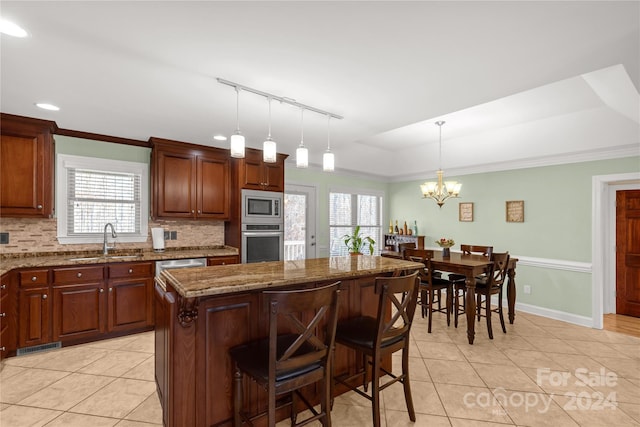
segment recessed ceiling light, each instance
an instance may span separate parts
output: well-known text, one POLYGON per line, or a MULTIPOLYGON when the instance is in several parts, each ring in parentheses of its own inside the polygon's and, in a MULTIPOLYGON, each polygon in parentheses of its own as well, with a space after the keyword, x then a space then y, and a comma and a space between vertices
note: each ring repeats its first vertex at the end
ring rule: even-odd
POLYGON ((0 33, 6 34, 10 36, 23 38, 28 36, 27 31, 22 28, 18 25, 10 21, 4 19, 0 19, 0 33))
POLYGON ((36 103, 35 105, 40 108, 43 109, 53 111, 58 111, 61 109, 55 105, 47 103, 36 103))
POLYGON ((227 137, 223 135, 215 135, 214 138, 215 140, 222 141, 226 141, 227 139, 227 137))

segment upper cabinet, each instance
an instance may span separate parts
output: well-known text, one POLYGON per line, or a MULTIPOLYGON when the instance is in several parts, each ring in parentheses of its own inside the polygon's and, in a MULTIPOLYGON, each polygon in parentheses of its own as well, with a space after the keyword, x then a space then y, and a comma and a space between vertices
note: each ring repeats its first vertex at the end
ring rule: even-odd
POLYGON ((245 158, 240 161, 239 175, 240 183, 240 187, 244 189, 250 189, 281 192, 284 192, 284 162, 287 156, 283 154, 277 154, 277 161, 274 163, 267 163, 263 162, 263 154, 261 150, 245 149, 245 158))
POLYGON ((153 145, 152 179, 153 193, 153 217, 158 218, 176 218, 228 220, 230 213, 230 194, 231 190, 230 167, 230 158, 227 150, 217 148, 201 146, 156 138, 150 138, 153 145))
POLYGON ((0 120, 0 217, 39 217, 50 218, 53 213, 53 134, 56 129, 55 122, 2 114, 0 120))

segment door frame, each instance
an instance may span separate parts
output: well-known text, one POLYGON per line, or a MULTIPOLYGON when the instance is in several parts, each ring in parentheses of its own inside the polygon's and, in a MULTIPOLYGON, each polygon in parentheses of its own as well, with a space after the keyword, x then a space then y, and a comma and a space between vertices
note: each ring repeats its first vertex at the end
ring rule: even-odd
MULTIPOLYGON (((592 176, 592 327, 599 329, 603 329, 603 316, 605 312, 605 300, 607 311, 611 309, 611 294, 615 295, 616 283, 615 248, 615 229, 616 225, 615 204, 615 194, 617 190, 640 189, 640 173, 626 173, 624 174, 602 175, 592 176)), ((613 312, 615 312, 615 296, 613 302, 613 312)))
POLYGON ((306 219, 307 228, 305 249, 306 251, 306 259, 317 258, 317 244, 318 240, 317 229, 318 228, 316 212, 318 203, 318 193, 316 185, 300 184, 293 182, 285 182, 285 189, 284 193, 303 193, 307 194, 308 205, 306 211, 307 218, 306 219), (312 232, 315 237, 312 242, 309 237, 312 232), (309 230, 310 226, 313 229, 309 230))

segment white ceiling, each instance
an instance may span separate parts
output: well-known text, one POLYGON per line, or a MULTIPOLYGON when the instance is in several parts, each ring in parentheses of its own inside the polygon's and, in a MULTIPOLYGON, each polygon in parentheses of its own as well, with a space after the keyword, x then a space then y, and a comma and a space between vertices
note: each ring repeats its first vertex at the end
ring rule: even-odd
MULTIPOLYGON (((2 18, 15 20, 29 32, 29 38, 1 37, 1 111, 8 113, 53 120, 62 128, 142 140, 153 136, 227 148, 229 143, 212 140, 214 134, 230 135, 235 129, 235 90, 216 81, 218 77, 343 116, 344 120, 331 119, 331 148, 336 154, 336 169, 393 180, 431 178, 438 165, 438 127, 433 123, 443 119, 442 167, 448 175, 640 154, 640 1, 497 2, 270 2, 158 1, 114 2, 0 1, 2 18), (50 102, 62 108, 57 112, 42 111, 33 103, 50 102)), ((260 148, 268 127, 268 100, 247 92, 240 92, 240 127, 250 147, 260 148)), ((272 136, 293 163, 300 138, 300 111, 290 105, 272 102, 272 136)), ((310 162, 318 166, 327 144, 327 118, 307 111, 304 122, 304 142, 310 149, 310 162)))

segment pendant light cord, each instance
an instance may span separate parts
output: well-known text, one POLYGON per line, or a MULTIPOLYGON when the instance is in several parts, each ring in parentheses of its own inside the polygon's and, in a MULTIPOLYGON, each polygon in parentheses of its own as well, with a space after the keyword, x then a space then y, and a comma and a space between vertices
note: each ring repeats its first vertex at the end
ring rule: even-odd
POLYGON ((439 127, 439 170, 442 170, 442 165, 441 167, 442 161, 441 163, 442 153, 441 137, 442 131, 442 125, 446 124, 445 123, 445 121, 437 121, 436 123, 439 127))
POLYGON ((330 125, 331 115, 327 115, 328 119, 327 130, 328 128, 327 135, 327 151, 330 151, 330 125))
POLYGON ((237 106, 236 104, 237 110, 237 116, 236 114, 237 120, 237 127, 236 131, 239 132, 239 96, 240 90, 237 86, 236 88, 237 100, 237 106))
POLYGON ((304 145, 304 108, 301 108, 301 141, 300 146, 303 147, 304 145))
POLYGON ((271 139, 271 97, 268 98, 269 114, 269 121, 268 134, 268 138, 271 139))

